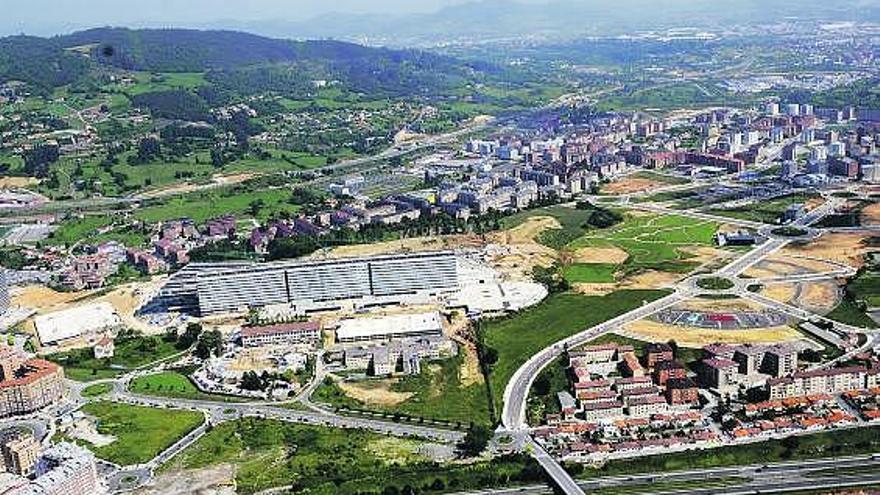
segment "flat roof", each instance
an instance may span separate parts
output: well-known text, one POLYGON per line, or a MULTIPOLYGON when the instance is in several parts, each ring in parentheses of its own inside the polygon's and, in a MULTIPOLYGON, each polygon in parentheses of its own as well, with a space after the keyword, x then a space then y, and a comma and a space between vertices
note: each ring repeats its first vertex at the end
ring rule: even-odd
POLYGON ((102 302, 37 316, 35 320, 35 326, 41 343, 47 344, 78 337, 91 331, 101 330, 119 325, 121 321, 112 305, 107 302, 102 302))
POLYGON ((435 331, 442 332, 442 324, 439 312, 404 315, 398 315, 376 318, 361 318, 342 320, 336 332, 337 339, 344 340, 375 337, 389 335, 399 335, 403 336, 410 333, 418 333, 435 331))
POLYGON ((281 324, 266 326, 258 326, 242 328, 241 333, 242 338, 269 336, 300 332, 312 332, 320 329, 320 323, 315 321, 310 321, 306 322, 296 322, 281 324))

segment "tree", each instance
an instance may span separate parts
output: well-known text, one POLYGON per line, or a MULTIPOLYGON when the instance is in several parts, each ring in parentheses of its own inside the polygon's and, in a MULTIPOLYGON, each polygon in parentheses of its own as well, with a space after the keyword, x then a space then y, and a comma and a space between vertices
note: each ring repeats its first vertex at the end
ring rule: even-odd
POLYGON ((465 437, 459 445, 459 449, 464 455, 469 457, 478 455, 483 452, 486 448, 493 435, 492 431, 488 426, 472 424, 469 429, 465 437))
POLYGON ((248 371, 243 374, 241 382, 241 388, 245 390, 257 391, 262 390, 265 388, 264 382, 260 378, 254 371, 248 371))

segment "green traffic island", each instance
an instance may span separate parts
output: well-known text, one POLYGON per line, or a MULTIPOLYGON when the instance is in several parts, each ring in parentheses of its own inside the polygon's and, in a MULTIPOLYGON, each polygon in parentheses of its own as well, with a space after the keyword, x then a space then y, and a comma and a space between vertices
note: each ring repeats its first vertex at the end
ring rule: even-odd
POLYGON ((85 387, 81 392, 81 396, 87 398, 92 398, 101 396, 105 395, 109 393, 113 390, 113 383, 98 383, 85 387))
POLYGON ((735 287, 735 283, 730 279, 722 277, 706 277, 697 280, 696 284, 698 288, 713 291, 724 291, 732 289, 735 287))
POLYGON ((790 237, 794 238, 798 237, 802 237, 808 234, 810 232, 803 228, 791 226, 786 226, 784 227, 779 227, 771 230, 771 234, 782 237, 790 237))

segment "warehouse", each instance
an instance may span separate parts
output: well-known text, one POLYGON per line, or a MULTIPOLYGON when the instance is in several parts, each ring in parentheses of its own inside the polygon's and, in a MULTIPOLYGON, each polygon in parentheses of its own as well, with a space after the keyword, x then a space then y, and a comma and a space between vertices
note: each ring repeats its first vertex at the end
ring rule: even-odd
POLYGON ((362 318, 345 320, 341 321, 336 332, 336 339, 340 344, 353 343, 387 341, 423 337, 431 337, 442 336, 442 323, 440 314, 436 312, 406 315, 398 315, 379 318, 362 318))

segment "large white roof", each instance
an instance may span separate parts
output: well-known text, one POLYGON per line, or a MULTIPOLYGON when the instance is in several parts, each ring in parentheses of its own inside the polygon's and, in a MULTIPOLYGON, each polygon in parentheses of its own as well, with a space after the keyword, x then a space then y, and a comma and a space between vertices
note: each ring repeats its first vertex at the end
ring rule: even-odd
POLYGON ((38 316, 35 319, 35 325, 41 344, 47 344, 78 337, 84 334, 101 330, 119 325, 121 322, 112 305, 106 302, 102 302, 38 316))
POLYGON ((336 332, 338 340, 343 340, 383 336, 392 334, 404 336, 409 333, 432 331, 442 331, 441 318, 439 312, 431 312, 418 314, 398 315, 376 318, 361 318, 342 320, 336 332))

